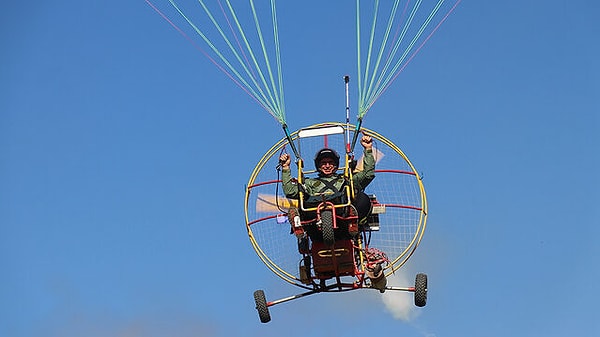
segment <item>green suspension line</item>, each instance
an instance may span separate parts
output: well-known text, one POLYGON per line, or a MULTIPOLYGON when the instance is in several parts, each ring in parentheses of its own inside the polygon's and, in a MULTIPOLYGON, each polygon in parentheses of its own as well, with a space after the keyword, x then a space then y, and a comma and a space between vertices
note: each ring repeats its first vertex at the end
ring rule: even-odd
POLYGON ((366 55, 366 61, 363 68, 362 46, 360 37, 361 33, 360 0, 356 0, 357 26, 358 76, 359 80, 358 91, 358 115, 359 121, 363 118, 374 103, 389 86, 410 59, 409 55, 414 52, 415 47, 440 10, 444 0, 438 0, 407 45, 403 45, 409 30, 413 25, 422 4, 424 0, 417 0, 412 6, 409 14, 403 23, 399 35, 391 41, 390 36, 394 24, 399 24, 396 19, 398 9, 401 1, 396 0, 392 5, 376 56, 373 57, 376 48, 374 46, 380 4, 378 0, 374 2, 373 16, 371 20, 370 35, 366 55), (385 51, 389 47, 388 55, 384 58, 385 51), (401 47, 403 51, 397 56, 401 47))
POLYGON ((260 43, 261 55, 266 66, 267 76, 265 76, 262 68, 233 7, 230 0, 226 0, 227 7, 243 45, 236 47, 229 38, 237 38, 236 31, 226 32, 203 0, 198 0, 198 2, 226 45, 231 56, 225 56, 207 35, 186 16, 182 9, 172 0, 168 0, 171 5, 188 24, 202 39, 225 66, 222 70, 227 72, 237 83, 282 125, 286 123, 284 108, 282 71, 279 44, 277 21, 275 9, 275 0, 270 0, 275 50, 276 68, 277 76, 274 75, 270 60, 259 21, 257 11, 252 0, 250 2, 255 29, 260 43), (245 50, 249 56, 252 63, 246 62, 242 56, 245 50), (235 66, 231 63, 233 59, 237 61, 235 66), (256 69, 257 77, 252 71, 256 69))

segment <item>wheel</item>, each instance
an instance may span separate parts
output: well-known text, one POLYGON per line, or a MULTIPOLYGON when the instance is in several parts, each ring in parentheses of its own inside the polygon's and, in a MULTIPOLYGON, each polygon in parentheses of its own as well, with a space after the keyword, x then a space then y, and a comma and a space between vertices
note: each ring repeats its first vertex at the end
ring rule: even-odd
POLYGON ((427 275, 422 273, 416 274, 415 286, 414 301, 416 306, 420 307, 424 307, 426 305, 428 288, 427 283, 427 275))
POLYGON ((266 323, 270 321, 271 319, 270 315, 266 301, 265 295, 263 290, 258 290, 254 292, 254 298, 256 306, 256 308, 258 311, 260 320, 262 323, 266 323))
POLYGON ((320 215, 321 217, 321 224, 323 236, 324 243, 328 246, 332 246, 335 241, 334 237, 333 218, 333 214, 331 210, 323 210, 320 215))

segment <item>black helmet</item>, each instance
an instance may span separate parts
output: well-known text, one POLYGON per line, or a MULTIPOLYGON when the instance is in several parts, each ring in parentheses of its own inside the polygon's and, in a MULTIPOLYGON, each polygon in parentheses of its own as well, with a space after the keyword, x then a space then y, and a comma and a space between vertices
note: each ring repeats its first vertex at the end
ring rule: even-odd
POLYGON ((334 160, 336 168, 337 167, 339 167, 340 156, 339 155, 336 151, 328 148, 323 148, 316 153, 314 160, 315 167, 318 171, 319 167, 319 162, 324 158, 330 158, 334 160))

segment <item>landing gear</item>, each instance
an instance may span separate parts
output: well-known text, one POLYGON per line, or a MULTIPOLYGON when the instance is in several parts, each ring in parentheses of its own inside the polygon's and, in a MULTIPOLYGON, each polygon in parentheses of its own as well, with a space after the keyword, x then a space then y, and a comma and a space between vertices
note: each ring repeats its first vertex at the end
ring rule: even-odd
POLYGON ((256 305, 256 309, 258 310, 260 320, 262 323, 266 323, 270 321, 271 319, 264 292, 263 290, 258 290, 254 292, 254 297, 256 305))
POLYGON ((333 220, 333 212, 330 210, 323 210, 320 215, 322 224, 323 240, 326 246, 332 246, 335 241, 334 235, 333 220))
POLYGON ((415 285, 414 302, 416 306, 421 307, 425 307, 427 300, 427 293, 428 289, 427 282, 427 275, 422 273, 416 274, 415 285))

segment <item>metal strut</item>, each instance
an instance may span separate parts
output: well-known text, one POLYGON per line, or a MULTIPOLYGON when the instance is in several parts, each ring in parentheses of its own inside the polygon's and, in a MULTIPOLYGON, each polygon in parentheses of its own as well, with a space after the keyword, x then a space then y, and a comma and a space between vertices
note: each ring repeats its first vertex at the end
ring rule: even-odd
POLYGON ((283 123, 285 124, 282 124, 283 130, 289 143, 296 158, 299 159, 300 157, 299 153, 297 150, 290 134, 289 131, 287 124, 283 123))
POLYGON ((350 118, 349 87, 349 79, 350 79, 348 75, 345 75, 344 78, 345 86, 346 108, 346 153, 351 153, 350 138, 350 118))
POLYGON ((354 150, 358 136, 358 135, 360 132, 362 124, 362 117, 359 117, 356 125, 350 150, 351 153, 355 151, 354 150))

